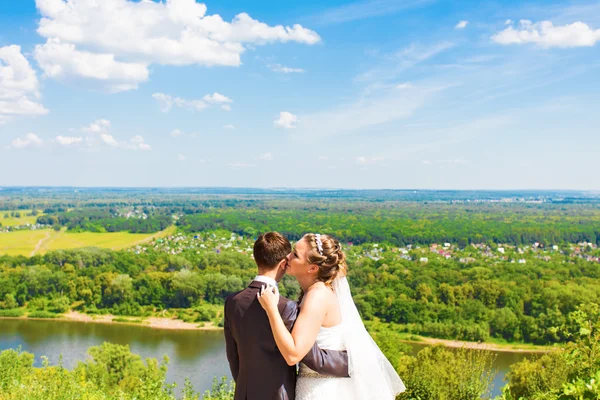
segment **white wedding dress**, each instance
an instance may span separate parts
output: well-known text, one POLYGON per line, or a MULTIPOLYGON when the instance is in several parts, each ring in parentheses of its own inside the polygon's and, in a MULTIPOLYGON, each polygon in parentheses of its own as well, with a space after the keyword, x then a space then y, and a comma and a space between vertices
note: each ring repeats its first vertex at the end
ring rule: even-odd
POLYGON ((405 386, 395 370, 368 333, 364 325, 352 298, 348 282, 345 276, 333 280, 333 288, 339 303, 342 319, 342 323, 331 328, 321 327, 316 339, 317 344, 323 349, 334 350, 348 350, 348 366, 350 378, 340 378, 321 375, 302 364, 300 366, 296 387, 296 400, 394 400, 399 393, 405 391, 405 386))
MULTIPOLYGON (((353 386, 350 378, 340 378, 321 375, 300 362, 299 372, 296 387, 296 400, 322 400, 329 399, 333 400, 337 399, 352 400, 356 399, 353 393, 353 386)), ((321 327, 316 339, 316 342, 321 349, 332 350, 346 350, 342 326, 341 324, 330 328, 321 327)))

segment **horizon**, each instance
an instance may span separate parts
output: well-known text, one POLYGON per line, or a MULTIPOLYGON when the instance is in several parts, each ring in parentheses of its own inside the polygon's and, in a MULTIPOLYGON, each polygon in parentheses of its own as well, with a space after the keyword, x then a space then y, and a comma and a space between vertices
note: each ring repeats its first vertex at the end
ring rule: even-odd
POLYGON ((67 185, 61 186, 17 185, 6 186, 0 185, 0 190, 7 189, 60 189, 109 190, 114 189, 125 190, 129 189, 134 190, 150 189, 179 190, 245 190, 300 191, 364 191, 369 192, 380 191, 403 192, 467 192, 528 193, 577 193, 600 194, 600 190, 584 189, 450 189, 406 188, 361 188, 323 187, 282 187, 238 186, 71 186, 67 185))
POLYGON ((25 0, 0 4, 0 171, 0 185, 32 187, 170 187, 301 188, 356 190, 502 190, 599 191, 594 172, 599 170, 600 116, 596 109, 600 101, 600 52, 600 2, 592 0, 558 1, 529 1, 359 0, 265 2, 174 0, 112 0, 99 3, 91 0, 25 0))

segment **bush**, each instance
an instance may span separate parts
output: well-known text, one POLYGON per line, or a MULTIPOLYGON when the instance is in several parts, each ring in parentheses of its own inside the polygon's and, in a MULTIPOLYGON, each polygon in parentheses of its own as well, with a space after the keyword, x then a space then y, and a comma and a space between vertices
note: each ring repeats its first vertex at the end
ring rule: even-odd
POLYGON ((217 378, 213 378, 213 382, 212 389, 204 393, 203 400, 233 400, 235 392, 235 386, 233 382, 228 382, 228 378, 224 376, 219 382, 217 378))
POLYGON ((48 308, 49 311, 57 313, 62 313, 67 312, 70 308, 70 302, 69 298, 65 296, 61 296, 51 300, 49 303, 48 308))
POLYGON ((0 307, 3 309, 14 309, 18 307, 19 306, 13 294, 11 293, 7 293, 4 298, 4 302, 0 303, 0 307))
POLYGON ((22 317, 24 314, 25 316, 25 311, 22 309, 10 309, 6 310, 0 310, 0 317, 22 317))
POLYGON ((480 350, 460 349, 449 349, 442 346, 427 347, 420 351, 416 358, 410 357, 410 362, 407 366, 407 372, 401 376, 407 388, 397 399, 450 400, 473 400, 483 398, 489 394, 495 372, 492 366, 494 355, 490 352, 480 350))
POLYGON ((27 307, 28 309, 36 311, 37 310, 42 311, 47 309, 49 302, 47 298, 43 297, 39 297, 32 300, 28 302, 27 307))
POLYGON ((143 312, 142 308, 139 304, 127 302, 117 305, 112 308, 112 312, 114 315, 131 316, 142 316, 143 312))
POLYGON ((195 322, 208 322, 215 318, 217 313, 211 308, 208 306, 205 305, 197 307, 195 309, 198 313, 194 321, 195 322))
POLYGON ((30 318, 50 318, 48 319, 54 318, 58 318, 59 314, 47 311, 35 311, 28 314, 29 319, 30 318))
POLYGON ((600 370, 600 306, 596 304, 579 305, 578 310, 568 314, 565 325, 554 330, 574 341, 559 349, 532 360, 525 360, 511 366, 510 371, 507 375, 508 384, 499 400, 510 400, 522 398, 531 400, 586 399, 598 398, 598 385, 595 378, 600 370))

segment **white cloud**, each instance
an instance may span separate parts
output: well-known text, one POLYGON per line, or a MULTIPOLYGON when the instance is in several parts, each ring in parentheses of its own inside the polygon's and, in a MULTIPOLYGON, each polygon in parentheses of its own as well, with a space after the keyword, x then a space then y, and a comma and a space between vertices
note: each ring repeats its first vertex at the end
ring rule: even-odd
POLYGON ((125 149, 146 151, 151 150, 151 146, 145 142, 143 136, 139 135, 134 136, 128 140, 122 141, 119 140, 114 137, 111 131, 112 127, 110 121, 105 119, 99 119, 80 129, 81 132, 89 133, 85 139, 85 143, 88 148, 93 148, 106 146, 114 148, 121 148, 125 149))
POLYGON ((235 126, 231 124, 226 124, 228 125, 224 125, 223 128, 224 129, 232 130, 235 129, 235 126))
POLYGON ((407 82, 403 83, 396 85, 396 88, 401 90, 404 89, 409 89, 413 87, 413 86, 410 82, 407 82))
POLYGON ((149 71, 147 65, 142 63, 116 61, 114 54, 99 54, 91 52, 77 50, 74 44, 61 43, 60 39, 50 38, 44 45, 36 45, 34 55, 39 65, 44 72, 44 76, 60 80, 72 77, 91 79, 107 83, 108 89, 112 92, 119 92, 138 88, 139 83, 149 80, 149 71))
POLYGON ((111 124, 109 120, 104 119, 100 119, 93 122, 89 125, 80 129, 84 132, 91 133, 99 133, 97 134, 104 132, 109 131, 111 127, 111 124))
POLYGON ((280 64, 270 64, 266 66, 271 70, 275 72, 287 74, 292 73, 304 73, 305 71, 304 69, 300 68, 295 68, 284 66, 280 64))
POLYGON ((169 112, 173 106, 195 111, 199 111, 204 109, 208 107, 208 104, 201 100, 188 100, 178 97, 173 97, 169 95, 162 93, 155 93, 151 96, 159 102, 159 106, 162 112, 169 112))
POLYGON ((11 143, 10 147, 19 149, 31 147, 39 147, 43 145, 43 140, 33 133, 28 133, 22 138, 15 138, 11 143))
POLYGON ((469 21, 465 20, 462 20, 456 24, 455 29, 464 29, 468 25, 469 21))
POLYGON ((298 122, 298 117, 295 115, 291 113, 286 111, 282 111, 281 113, 280 111, 279 117, 274 122, 275 126, 286 129, 292 129, 296 127, 296 123, 298 122))
POLYGON ((273 159, 273 157, 272 153, 268 152, 267 153, 261 154, 259 157, 260 160, 267 161, 272 161, 273 159))
POLYGON ((14 45, 0 47, 0 125, 10 120, 16 116, 34 116, 47 114, 48 110, 39 102, 40 95, 39 90, 39 83, 35 72, 27 60, 21 52, 20 46, 14 45))
POLYGON ((241 66, 241 56, 248 47, 277 42, 297 42, 311 45, 321 41, 317 33, 298 24, 290 26, 270 26, 254 19, 244 12, 236 15, 231 22, 224 21, 218 14, 207 15, 207 6, 194 0, 143 1, 121 0, 35 0, 41 17, 37 32, 49 41, 36 47, 35 55, 47 76, 54 78, 78 77, 105 81, 112 91, 133 89, 148 79, 148 67, 152 64, 170 65, 241 66))
POLYGON ((186 160, 186 156, 182 154, 178 154, 177 156, 177 160, 180 161, 184 161, 186 160))
POLYGON ((369 164, 373 164, 384 160, 384 158, 382 157, 370 157, 360 156, 355 158, 355 160, 357 164, 365 165, 369 164))
POLYGON ((174 106, 194 111, 200 111, 213 105, 221 106, 222 110, 230 111, 231 109, 230 105, 233 101, 229 98, 219 93, 215 92, 215 93, 206 95, 200 100, 187 100, 179 97, 175 97, 162 93, 155 93, 151 96, 159 102, 159 106, 162 112, 169 112, 172 108, 174 106))
POLYGON ((199 135, 196 133, 187 133, 179 129, 173 129, 169 134, 170 136, 174 138, 185 137, 196 137, 199 135))
POLYGON ((545 48, 554 47, 566 48, 573 47, 584 47, 594 46, 600 39, 600 29, 595 30, 583 22, 574 22, 574 23, 555 27, 551 21, 544 21, 536 23, 526 20, 520 20, 518 28, 510 26, 490 38, 495 42, 504 45, 533 43, 545 48))
POLYGON ((320 156, 317 158, 321 161, 325 161, 329 160, 329 157, 325 156, 320 156))
POLYGON ((80 144, 84 141, 82 137, 74 137, 56 136, 55 141, 59 144, 65 146, 71 146, 73 145, 80 144))
POLYGON ((233 101, 229 98, 219 93, 216 92, 211 95, 206 95, 202 98, 206 103, 216 105, 220 105, 223 110, 227 111, 231 111, 231 107, 230 105, 233 101))
POLYGON ((129 142, 125 142, 120 144, 121 147, 123 147, 134 150, 148 151, 151 150, 151 146, 145 142, 144 138, 140 135, 136 135, 129 140, 129 142))

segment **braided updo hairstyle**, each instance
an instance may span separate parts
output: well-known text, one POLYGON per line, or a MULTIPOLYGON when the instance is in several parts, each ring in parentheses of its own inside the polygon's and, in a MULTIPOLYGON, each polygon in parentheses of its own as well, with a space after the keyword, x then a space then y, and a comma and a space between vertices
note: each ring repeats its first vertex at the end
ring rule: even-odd
POLYGON ((310 250, 306 253, 307 261, 311 264, 317 265, 319 270, 316 278, 330 287, 334 279, 340 274, 345 275, 347 269, 345 253, 341 249, 341 245, 338 240, 329 235, 321 234, 320 238, 322 245, 322 252, 320 252, 317 244, 316 235, 312 233, 308 233, 302 238, 309 246, 310 250))
MULTIPOLYGON (((320 240, 322 244, 322 250, 320 253, 315 234, 309 233, 303 236, 302 240, 308 244, 309 248, 306 254, 307 262, 318 266, 317 280, 324 283, 331 288, 333 280, 339 276, 345 276, 347 272, 346 255, 341 249, 341 245, 338 240, 329 235, 323 234, 320 235, 320 240)), ((301 302, 305 293, 301 291, 299 302, 301 302)))

